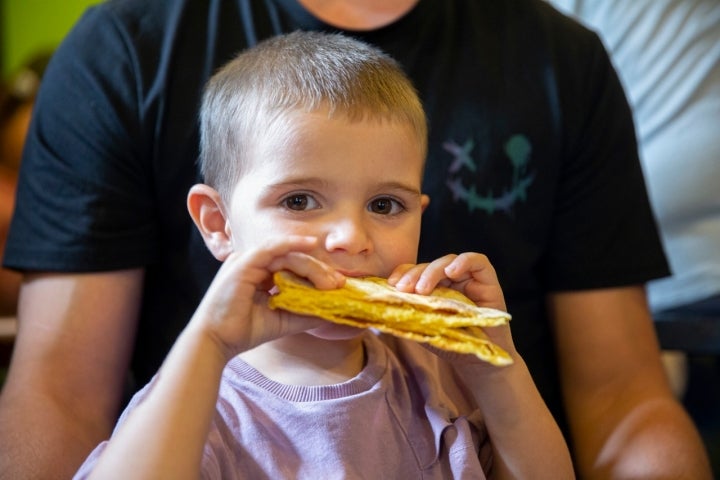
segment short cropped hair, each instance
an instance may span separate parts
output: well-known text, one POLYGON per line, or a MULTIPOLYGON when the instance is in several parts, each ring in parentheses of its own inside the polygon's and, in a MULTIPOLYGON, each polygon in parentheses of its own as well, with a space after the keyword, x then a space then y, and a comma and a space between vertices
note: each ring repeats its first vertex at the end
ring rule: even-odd
MULTIPOLYGON (((327 110, 329 116, 340 115, 353 121, 369 119, 405 123, 417 137, 424 159, 427 148, 427 122, 421 102, 411 82, 394 59, 372 46, 339 34, 298 31, 270 38, 241 53, 212 76, 205 88, 200 115, 200 164, 205 183, 219 191, 222 197, 228 195, 240 177, 254 141, 263 138, 279 122, 286 122, 290 113, 327 110)), ((284 130, 276 128, 281 134, 284 130)))

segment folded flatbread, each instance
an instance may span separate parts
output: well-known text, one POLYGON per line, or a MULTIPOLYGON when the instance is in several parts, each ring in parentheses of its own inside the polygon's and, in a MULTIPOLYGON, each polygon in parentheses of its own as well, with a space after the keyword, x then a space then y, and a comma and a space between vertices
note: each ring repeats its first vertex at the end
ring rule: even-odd
POLYGON ((370 328, 399 337, 427 343, 441 349, 456 352, 473 354, 485 361, 499 366, 512 364, 512 359, 507 352, 489 340, 481 328, 506 324, 511 318, 508 313, 495 309, 479 307, 458 291, 443 287, 436 288, 430 296, 398 291, 384 279, 376 277, 347 278, 343 288, 328 290, 317 290, 310 282, 288 271, 274 273, 274 280, 279 292, 269 298, 269 306, 304 315, 315 316, 335 323, 362 328, 370 328))

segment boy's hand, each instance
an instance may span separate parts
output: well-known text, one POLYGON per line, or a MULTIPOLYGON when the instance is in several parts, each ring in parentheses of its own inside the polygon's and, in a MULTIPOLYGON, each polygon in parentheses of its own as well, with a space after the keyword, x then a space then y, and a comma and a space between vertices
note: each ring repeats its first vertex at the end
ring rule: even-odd
MULTIPOLYGON (((388 278, 388 282, 399 290, 428 295, 438 286, 450 287, 462 293, 479 306, 507 311, 502 290, 494 268, 485 255, 473 252, 467 252, 459 255, 450 254, 430 262, 415 265, 407 264, 398 266, 388 278)), ((483 329, 490 339, 514 356, 515 350, 508 325, 483 329)), ((470 355, 454 354, 433 349, 439 355, 453 361, 461 361, 465 363, 485 363, 470 355)), ((490 370, 498 368, 493 366, 490 370)))
POLYGON ((191 325, 212 338, 228 359, 237 354, 274 339, 313 328, 322 324, 322 320, 292 314, 286 311, 270 309, 267 304, 271 289, 273 272, 285 269, 306 278, 320 289, 340 288, 344 282, 344 276, 306 253, 316 246, 317 238, 293 236, 288 238, 269 243, 261 248, 240 253, 233 253, 226 259, 213 280, 191 321, 191 325))
POLYGON ((436 286, 446 286, 459 291, 469 298, 479 306, 506 311, 506 307, 503 294, 494 268, 485 255, 473 252, 467 252, 459 255, 450 254, 428 263, 414 265, 406 264, 398 266, 388 278, 388 282, 399 290, 429 295, 436 286))

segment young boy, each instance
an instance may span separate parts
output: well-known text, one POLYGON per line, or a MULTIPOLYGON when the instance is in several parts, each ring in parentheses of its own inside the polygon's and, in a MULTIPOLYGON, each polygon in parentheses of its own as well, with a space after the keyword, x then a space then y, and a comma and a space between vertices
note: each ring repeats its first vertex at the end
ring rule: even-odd
POLYGON ((448 255, 427 264, 415 265, 422 212, 430 200, 421 193, 427 129, 421 104, 410 83, 394 61, 374 48, 339 35, 299 32, 265 41, 238 56, 209 81, 201 110, 201 161, 206 183, 194 186, 188 194, 188 209, 208 248, 223 264, 192 319, 175 344, 155 379, 132 400, 112 438, 96 449, 76 475, 100 478, 507 478, 573 478, 568 447, 514 348, 508 327, 487 329, 493 340, 512 354, 515 364, 500 369, 471 356, 432 351, 419 344, 268 308, 273 271, 290 270, 323 289, 340 288, 347 276, 372 275, 387 277, 398 289, 426 294, 440 284, 457 289, 482 306, 506 309, 492 264, 481 254, 448 255))

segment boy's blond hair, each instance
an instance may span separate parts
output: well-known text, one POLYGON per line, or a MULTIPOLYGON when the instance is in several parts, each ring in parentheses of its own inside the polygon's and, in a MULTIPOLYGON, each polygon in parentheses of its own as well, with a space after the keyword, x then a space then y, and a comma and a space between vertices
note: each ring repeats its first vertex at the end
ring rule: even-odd
POLYGON ((339 34, 297 31, 293 33, 270 38, 241 53, 212 77, 206 86, 201 109, 201 144, 200 162, 204 181, 226 196, 238 181, 256 140, 266 138, 269 132, 279 135, 287 134, 292 113, 326 110, 330 116, 341 115, 351 120, 375 120, 405 123, 412 128, 424 157, 427 146, 427 123, 421 103, 412 84, 396 61, 374 47, 339 34))

